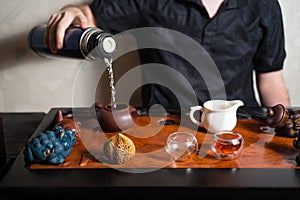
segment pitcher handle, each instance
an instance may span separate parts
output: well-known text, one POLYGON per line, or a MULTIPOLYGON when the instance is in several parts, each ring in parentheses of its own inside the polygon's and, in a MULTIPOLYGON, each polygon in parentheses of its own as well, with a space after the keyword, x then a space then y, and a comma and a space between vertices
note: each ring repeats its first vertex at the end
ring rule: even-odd
POLYGON ((189 115, 190 118, 192 122, 198 126, 201 126, 201 118, 198 120, 195 119, 194 114, 197 110, 198 111, 202 112, 203 108, 202 106, 194 106, 189 109, 191 109, 189 115))

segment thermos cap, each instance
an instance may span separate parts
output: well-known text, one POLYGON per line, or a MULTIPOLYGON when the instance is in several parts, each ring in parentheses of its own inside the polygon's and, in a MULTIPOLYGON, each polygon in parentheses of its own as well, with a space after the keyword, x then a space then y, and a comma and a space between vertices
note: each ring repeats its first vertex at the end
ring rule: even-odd
POLYGON ((103 39, 102 45, 103 49, 106 53, 110 53, 114 52, 116 48, 116 44, 115 40, 111 37, 107 37, 103 39))

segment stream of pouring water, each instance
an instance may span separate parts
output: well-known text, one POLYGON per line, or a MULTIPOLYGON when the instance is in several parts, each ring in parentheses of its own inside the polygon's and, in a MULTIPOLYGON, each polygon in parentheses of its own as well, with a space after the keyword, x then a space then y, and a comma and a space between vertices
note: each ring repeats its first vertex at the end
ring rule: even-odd
POLYGON ((116 93, 114 85, 114 78, 112 66, 112 58, 104 58, 104 61, 107 67, 107 68, 109 75, 109 82, 111 94, 111 105, 112 109, 116 109, 116 105, 115 96, 116 93))

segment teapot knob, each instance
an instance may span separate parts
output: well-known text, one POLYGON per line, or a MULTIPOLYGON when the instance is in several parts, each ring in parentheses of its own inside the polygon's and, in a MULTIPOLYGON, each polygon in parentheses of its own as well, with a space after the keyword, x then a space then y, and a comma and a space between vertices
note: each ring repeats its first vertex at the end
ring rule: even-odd
POLYGON ((100 109, 104 106, 100 103, 98 102, 95 102, 94 105, 95 108, 98 108, 100 109))
POLYGON ((98 113, 98 111, 102 109, 104 107, 101 103, 97 102, 96 102, 92 104, 90 108, 91 113, 92 112, 94 112, 98 113))
POLYGON ((275 113, 274 113, 273 109, 269 108, 267 111, 267 115, 270 117, 274 116, 275 113))

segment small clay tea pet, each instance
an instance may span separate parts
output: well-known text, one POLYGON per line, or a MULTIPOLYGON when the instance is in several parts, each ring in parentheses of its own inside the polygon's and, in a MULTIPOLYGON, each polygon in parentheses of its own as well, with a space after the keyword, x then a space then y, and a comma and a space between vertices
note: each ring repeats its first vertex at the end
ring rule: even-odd
MULTIPOLYGON (((300 141, 299 137, 300 129, 300 110, 293 109, 289 108, 285 108, 283 105, 279 104, 272 107, 267 110, 267 115, 266 119, 267 125, 275 129, 276 134, 280 136, 287 137, 295 138, 293 141, 293 145, 296 149, 300 149, 300 141)), ((297 165, 300 165, 300 152, 295 158, 297 165)))
POLYGON ((72 115, 68 115, 64 116, 61 110, 58 110, 57 112, 56 119, 56 123, 54 127, 54 130, 56 126, 60 126, 66 130, 72 130, 74 133, 76 137, 76 142, 77 144, 80 140, 80 135, 79 137, 81 123, 75 121, 72 115))
POLYGON ((54 130, 46 130, 45 132, 41 132, 38 136, 35 137, 25 145, 25 149, 23 151, 24 157, 26 164, 31 163, 37 163, 56 164, 60 164, 64 163, 64 159, 69 156, 76 141, 76 137, 73 131, 68 129, 67 131, 60 126, 56 126, 54 130))

